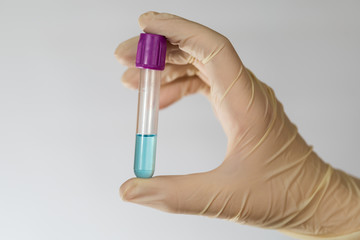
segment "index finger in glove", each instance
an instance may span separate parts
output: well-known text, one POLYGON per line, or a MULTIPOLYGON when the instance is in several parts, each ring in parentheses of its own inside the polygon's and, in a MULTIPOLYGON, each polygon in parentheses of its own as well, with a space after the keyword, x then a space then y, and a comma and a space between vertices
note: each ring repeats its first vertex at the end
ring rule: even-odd
POLYGON ((166 36, 166 37, 171 44, 178 45, 180 49, 188 53, 204 64, 208 62, 230 44, 227 38, 211 29, 202 25, 174 15, 166 13, 148 12, 143 14, 139 18, 139 25, 145 32, 158 34, 166 36))
POLYGON ((201 72, 205 72, 209 79, 211 87, 215 87, 215 91, 219 98, 223 98, 228 91, 227 90, 236 82, 242 82, 241 86, 246 86, 249 81, 248 77, 242 74, 243 66, 241 61, 232 45, 228 39, 222 35, 211 29, 202 25, 177 16, 166 13, 148 12, 143 14, 139 18, 139 25, 145 32, 150 33, 164 35, 171 44, 178 45, 179 48, 193 57, 194 64, 201 72))

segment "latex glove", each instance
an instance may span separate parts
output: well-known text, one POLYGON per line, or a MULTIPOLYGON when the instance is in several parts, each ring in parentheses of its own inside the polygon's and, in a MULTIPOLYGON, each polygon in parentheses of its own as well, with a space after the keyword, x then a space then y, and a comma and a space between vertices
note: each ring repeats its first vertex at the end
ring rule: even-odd
MULTIPOLYGON (((228 138, 227 153, 223 162, 219 167, 208 172, 181 176, 160 176, 149 179, 130 179, 121 186, 120 192, 124 200, 174 213, 195 214, 223 218, 260 227, 271 228, 298 235, 302 238, 309 237, 329 238, 342 235, 342 239, 350 239, 350 233, 354 239, 360 239, 360 180, 334 169, 319 158, 300 136, 295 125, 291 123, 285 114, 282 106, 276 98, 273 90, 254 76, 250 71, 246 69, 228 39, 216 32, 204 26, 170 14, 150 12, 140 15, 139 24, 145 32, 163 35, 168 38, 167 64, 163 74, 159 108, 164 108, 186 95, 199 92, 207 96, 228 138)), ((120 62, 130 67, 123 75, 123 83, 130 88, 137 88, 139 77, 139 70, 134 67, 138 38, 133 38, 119 45, 115 54, 120 62)))

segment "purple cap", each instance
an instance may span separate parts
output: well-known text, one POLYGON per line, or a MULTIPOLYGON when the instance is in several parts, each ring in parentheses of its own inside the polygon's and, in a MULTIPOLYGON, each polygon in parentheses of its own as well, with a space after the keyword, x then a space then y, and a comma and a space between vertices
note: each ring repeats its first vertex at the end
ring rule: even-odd
POLYGON ((160 35, 144 33, 140 33, 140 38, 138 44, 136 59, 136 67, 140 68, 144 68, 158 70, 164 70, 165 66, 166 50, 166 39, 164 36, 160 35))

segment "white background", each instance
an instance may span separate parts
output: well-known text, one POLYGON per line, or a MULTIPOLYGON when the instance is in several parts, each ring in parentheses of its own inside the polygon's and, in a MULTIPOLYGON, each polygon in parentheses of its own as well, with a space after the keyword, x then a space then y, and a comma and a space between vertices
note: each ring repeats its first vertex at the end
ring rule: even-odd
MULTIPOLYGON (((291 120, 296 123, 301 134, 322 158, 334 166, 354 175, 360 176, 359 156, 360 112, 359 107, 360 5, 359 1, 232 1, 186 0, 182 1, 64 0, 0 0, 0 239, 34 239, 38 240, 59 239, 159 239, 163 240, 202 239, 291 239, 277 232, 204 217, 170 214, 120 201, 118 187, 132 175, 135 134, 137 93, 122 86, 119 79, 126 68, 116 62, 113 53, 118 43, 140 33, 137 21, 138 15, 149 10, 174 13, 206 25, 229 37, 246 66, 253 70, 260 79, 274 88, 291 120)), ((201 96, 190 96, 161 112, 160 117, 156 174, 182 174, 209 170, 219 165, 225 153, 226 139, 207 101, 201 96)))

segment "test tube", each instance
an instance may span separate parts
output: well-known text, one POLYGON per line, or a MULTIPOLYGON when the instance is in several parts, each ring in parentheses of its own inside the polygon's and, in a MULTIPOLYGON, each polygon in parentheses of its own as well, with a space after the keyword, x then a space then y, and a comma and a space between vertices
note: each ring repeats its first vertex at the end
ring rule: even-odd
POLYGON ((155 166, 157 139, 158 117, 160 85, 160 72, 165 68, 166 46, 166 39, 164 36, 153 34, 141 33, 139 39, 136 58, 136 67, 140 69, 140 77, 138 98, 137 124, 134 163, 134 172, 137 178, 150 178, 154 175, 155 166))

